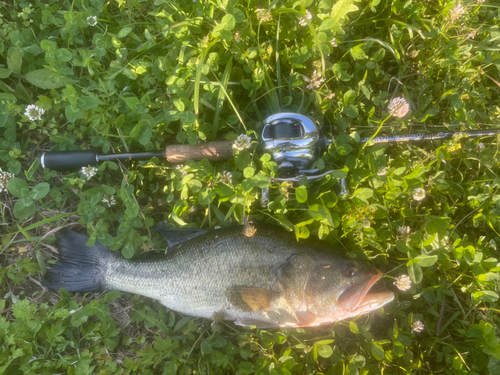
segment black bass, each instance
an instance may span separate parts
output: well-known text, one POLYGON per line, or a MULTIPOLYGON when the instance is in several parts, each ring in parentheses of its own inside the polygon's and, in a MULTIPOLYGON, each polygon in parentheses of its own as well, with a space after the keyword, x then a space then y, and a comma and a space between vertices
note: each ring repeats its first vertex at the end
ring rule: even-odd
POLYGON ((52 289, 64 288, 74 292, 85 292, 117 290, 133 293, 153 298, 171 309, 193 317, 216 318, 234 321, 237 325, 262 328, 315 326, 333 322, 373 311, 393 300, 394 294, 390 291, 370 292, 371 287, 383 276, 381 271, 365 263, 354 260, 338 252, 333 252, 323 243, 312 240, 297 242, 294 235, 276 226, 265 224, 254 224, 251 228, 233 227, 210 231, 200 230, 159 230, 169 244, 168 252, 150 254, 128 260, 98 243, 92 247, 85 246, 88 236, 67 230, 59 235, 59 260, 44 276, 45 285, 52 289))

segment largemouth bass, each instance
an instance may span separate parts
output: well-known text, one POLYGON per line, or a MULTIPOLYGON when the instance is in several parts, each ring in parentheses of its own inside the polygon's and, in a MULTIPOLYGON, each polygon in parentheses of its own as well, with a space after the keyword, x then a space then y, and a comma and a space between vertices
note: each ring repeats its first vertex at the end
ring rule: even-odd
POLYGON ((166 253, 154 253, 128 260, 97 242, 93 247, 85 246, 88 236, 72 231, 65 231, 58 235, 59 249, 59 261, 45 274, 44 281, 46 286, 53 289, 63 288, 75 292, 88 292, 108 290, 116 290, 133 293, 153 298, 171 309, 193 317, 212 318, 216 317, 232 321, 237 325, 262 328, 315 326, 333 322, 373 311, 393 300, 394 294, 390 291, 369 292, 371 288, 382 276, 382 272, 368 264, 351 259, 341 253, 333 251, 323 242, 310 240, 297 242, 294 235, 276 226, 265 224, 255 224, 250 231, 240 226, 207 231, 203 230, 159 230, 170 245, 166 253))

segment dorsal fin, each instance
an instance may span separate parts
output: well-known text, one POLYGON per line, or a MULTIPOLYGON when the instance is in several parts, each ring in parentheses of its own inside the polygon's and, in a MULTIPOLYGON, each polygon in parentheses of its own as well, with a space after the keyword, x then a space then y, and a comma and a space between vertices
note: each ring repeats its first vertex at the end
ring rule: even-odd
POLYGON ((173 229, 167 228, 164 223, 161 223, 157 226, 153 230, 161 234, 164 239, 167 243, 169 248, 173 247, 187 241, 197 237, 206 233, 208 233, 208 231, 204 229, 185 228, 179 229, 173 229))

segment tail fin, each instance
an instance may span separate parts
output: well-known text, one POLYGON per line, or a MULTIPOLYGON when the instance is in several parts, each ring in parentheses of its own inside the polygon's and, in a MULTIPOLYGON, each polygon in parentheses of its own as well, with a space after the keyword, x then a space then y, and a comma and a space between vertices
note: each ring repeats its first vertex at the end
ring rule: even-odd
POLYGON ((98 242, 92 247, 87 247, 88 236, 74 231, 66 230, 58 233, 59 253, 59 257, 58 261, 54 266, 50 267, 48 271, 44 276, 43 284, 50 289, 55 289, 64 288, 72 292, 96 292, 104 290, 104 267, 114 254, 106 247, 98 242))

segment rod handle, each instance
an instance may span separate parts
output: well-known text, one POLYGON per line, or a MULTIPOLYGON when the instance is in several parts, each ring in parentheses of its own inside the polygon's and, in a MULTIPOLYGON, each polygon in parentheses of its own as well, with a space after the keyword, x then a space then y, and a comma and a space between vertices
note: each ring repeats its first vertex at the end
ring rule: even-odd
POLYGON ((94 166, 98 164, 97 153, 93 151, 62 151, 58 152, 44 152, 40 157, 40 162, 43 169, 48 168, 58 171, 63 171, 76 170, 86 166, 94 166))
POLYGON ((180 163, 189 160, 201 160, 205 158, 211 161, 227 160, 233 158, 233 148, 232 148, 234 141, 227 140, 225 141, 219 141, 193 145, 175 145, 167 146, 166 151, 166 157, 168 162, 173 163, 180 163))

